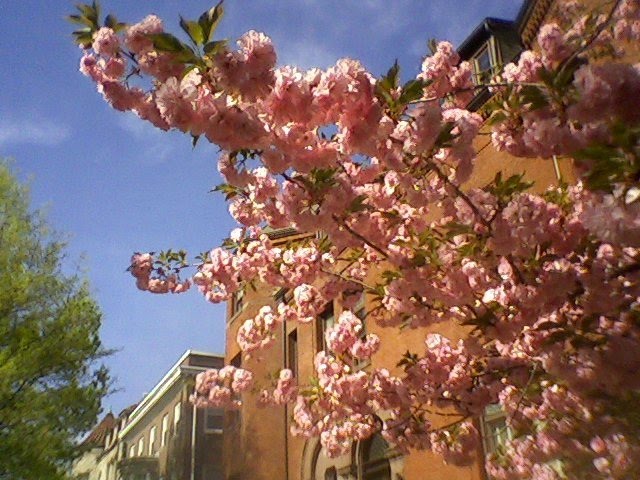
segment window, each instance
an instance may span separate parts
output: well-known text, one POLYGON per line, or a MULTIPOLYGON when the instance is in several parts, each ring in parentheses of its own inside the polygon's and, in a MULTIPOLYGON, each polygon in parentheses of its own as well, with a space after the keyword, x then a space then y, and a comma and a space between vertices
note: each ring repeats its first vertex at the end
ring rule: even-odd
POLYGON ((474 83, 481 84, 489 80, 491 76, 492 72, 492 64, 489 49, 487 44, 476 55, 473 59, 474 79, 474 83))
POLYGON ((149 455, 152 456, 156 454, 157 453, 156 448, 156 440, 157 428, 155 425, 150 429, 149 444, 149 455))
POLYGON ((372 437, 358 444, 358 456, 357 461, 359 478, 363 480, 391 480, 391 466, 387 456, 389 448, 388 444, 380 434, 377 434, 372 437))
POLYGON ((316 330, 315 329, 316 343, 316 351, 318 352, 327 350, 326 340, 325 335, 326 330, 334 325, 335 321, 335 317, 333 303, 329 303, 324 310, 317 319, 315 324, 316 330))
POLYGON ((498 67, 501 62, 499 49, 493 36, 473 55, 470 62, 474 72, 473 79, 475 84, 480 84, 487 83, 497 72, 498 67))
POLYGON ((165 414, 162 419, 161 430, 161 447, 163 447, 167 444, 168 440, 169 431, 168 428, 168 414, 165 414))
POLYGON ((179 401, 174 407, 173 417, 173 421, 174 433, 177 432, 178 423, 179 423, 181 416, 181 404, 179 401))
POLYGON ((215 408, 207 408, 205 411, 205 433, 222 433, 223 429, 224 414, 224 410, 215 408))
POLYGON ((286 297, 290 294, 290 290, 286 288, 282 288, 278 289, 276 293, 274 294, 274 298, 276 306, 282 303, 286 303, 286 297))
POLYGON ((290 332, 287 338, 287 357, 286 361, 287 367, 293 372, 293 376, 297 378, 298 376, 298 347, 297 330, 292 330, 294 331, 290 332))
MULTIPOLYGON (((350 308, 356 317, 360 319, 362 323, 362 329, 359 336, 362 341, 367 334, 365 294, 363 290, 359 289, 351 292, 345 292, 345 303, 350 306, 350 308)), ((354 370, 362 369, 371 363, 369 360, 361 360, 353 357, 352 361, 354 370)))
MULTIPOLYGON (((365 325, 365 319, 366 315, 365 304, 365 295, 363 290, 361 290, 355 295, 358 295, 358 298, 353 309, 355 314, 363 323, 363 328, 365 325)), ((364 327, 363 330, 364 332, 364 327)))
MULTIPOLYGON (((327 457, 319 442, 317 442, 311 458, 310 471, 310 476, 311 480, 338 480, 338 474, 336 466, 336 460, 331 458, 327 457)), ((355 478, 350 476, 349 476, 349 478, 355 478)))
POLYGON ((137 454, 138 456, 142 456, 144 453, 144 437, 141 437, 138 441, 138 447, 137 454))
POLYGON ((129 453, 129 457, 135 457, 135 445, 132 445, 130 448, 129 453))
POLYGON ((236 314, 242 310, 244 306, 244 289, 240 289, 234 293, 232 299, 232 316, 236 314))
POLYGON ((512 438, 512 432, 506 422, 506 414, 498 404, 486 406, 485 412, 482 418, 481 427, 484 451, 487 455, 492 453, 497 450, 512 438))

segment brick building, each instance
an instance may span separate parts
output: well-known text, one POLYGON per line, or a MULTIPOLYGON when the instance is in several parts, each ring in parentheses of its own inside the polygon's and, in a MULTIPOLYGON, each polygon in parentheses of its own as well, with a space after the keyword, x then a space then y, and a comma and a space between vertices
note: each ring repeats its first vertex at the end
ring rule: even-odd
MULTIPOLYGON (((325 457, 317 439, 295 438, 289 434, 291 407, 259 408, 256 392, 245 395, 243 408, 226 414, 224 448, 225 480, 272 480, 407 480, 420 479, 481 480, 486 478, 483 462, 485 451, 491 451, 508 433, 504 417, 498 409, 488 409, 484 417, 476 420, 483 435, 483 445, 475 463, 464 468, 446 465, 431 452, 414 452, 409 455, 401 455, 379 435, 354 445, 351 454, 335 459, 325 457)), ((341 314, 342 306, 339 302, 327 305, 324 313, 311 324, 284 325, 276 335, 275 345, 265 354, 243 359, 236 342, 236 332, 246 319, 254 317, 263 305, 275 306, 290 299, 290 292, 259 288, 237 294, 227 307, 227 338, 225 359, 227 363, 250 369, 259 377, 274 373, 283 368, 290 368, 302 382, 313 375, 313 360, 316 353, 324 348, 324 330, 341 314)), ((457 49, 462 58, 471 62, 477 78, 481 79, 488 72, 498 72, 501 66, 515 59, 526 48, 532 48, 539 28, 553 6, 553 0, 525 0, 516 19, 512 21, 486 18, 457 49)), ((537 191, 558 182, 559 178, 571 179, 571 165, 568 160, 517 159, 493 149, 489 136, 478 136, 475 146, 478 157, 473 175, 465 187, 483 186, 490 182, 500 169, 505 176, 528 172, 528 178, 535 179, 537 191)), ((396 329, 384 329, 370 322, 366 324, 366 331, 378 334, 383 341, 380 351, 374 355, 370 363, 359 365, 358 368, 383 367, 393 371, 398 358, 406 351, 419 351, 423 346, 425 331, 404 331, 399 336, 396 329), (385 341, 391 336, 394 341, 385 341)), ((293 242, 306 236, 288 227, 268 233, 274 244, 293 242)), ((455 339, 465 335, 465 330, 457 325, 444 324, 438 326, 438 332, 455 339)), ((487 90, 480 90, 470 104, 469 109, 480 110, 492 94, 487 90)), ((370 300, 363 294, 359 304, 364 310, 370 306, 370 300)))
POLYGON ((215 409, 196 410, 188 399, 193 390, 194 379, 197 374, 209 368, 220 368, 223 363, 223 356, 188 350, 182 356, 144 398, 141 402, 126 409, 117 418, 109 412, 83 443, 84 453, 75 463, 72 473, 75 479, 84 480, 211 480, 222 479, 223 411, 215 409))

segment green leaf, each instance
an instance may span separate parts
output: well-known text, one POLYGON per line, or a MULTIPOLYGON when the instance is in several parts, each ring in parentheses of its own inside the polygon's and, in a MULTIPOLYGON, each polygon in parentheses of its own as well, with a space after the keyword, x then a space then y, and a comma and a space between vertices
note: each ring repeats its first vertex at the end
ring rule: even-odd
POLYGON ((392 67, 388 70, 387 74, 378 81, 378 83, 385 91, 389 91, 395 89, 399 86, 399 75, 400 67, 396 58, 392 67))
POLYGON ((155 48, 159 51, 176 53, 184 51, 189 48, 178 39, 178 38, 171 34, 163 32, 164 33, 150 34, 148 36, 152 41, 155 48))
POLYGON ((204 36, 202 27, 199 22, 193 21, 187 21, 182 17, 180 17, 180 27, 184 30, 195 45, 202 45, 204 42, 204 36))
POLYGON ((182 51, 175 53, 175 59, 182 63, 191 63, 195 64, 201 61, 201 60, 192 48, 188 46, 183 44, 184 48, 182 51))
POLYGON ((505 121, 508 117, 505 111, 501 110, 495 110, 491 115, 487 121, 487 125, 492 126, 497 125, 505 121))
POLYGON ((115 32, 115 29, 118 24, 117 18, 114 15, 110 14, 106 16, 105 21, 105 26, 114 30, 115 32))
POLYGON ((80 15, 68 15, 66 18, 69 22, 74 23, 79 25, 91 27, 92 26, 92 22, 85 17, 80 15))
POLYGON ((424 88, 430 83, 419 79, 415 79, 408 82, 402 87, 402 92, 400 96, 398 101, 401 105, 405 105, 416 100, 418 100, 423 96, 424 88))
POLYGON ((435 54, 437 51, 438 42, 436 39, 432 38, 433 39, 429 39, 427 43, 428 47, 432 54, 435 54))
POLYGON ((210 56, 214 56, 225 48, 228 44, 228 40, 219 40, 217 41, 213 41, 209 42, 204 45, 203 49, 206 54, 210 56))
POLYGON ((221 0, 216 6, 203 13, 199 18, 198 23, 201 28, 203 36, 203 43, 208 43, 211 39, 224 13, 223 4, 223 0, 221 0))
POLYGON ((365 200, 367 199, 367 195, 362 194, 356 197, 351 203, 348 208, 348 211, 353 213, 362 211, 366 209, 367 208, 367 204, 365 204, 365 200))
POLYGON ((221 184, 217 186, 211 191, 220 192, 225 194, 225 200, 229 200, 233 198, 238 195, 242 191, 239 188, 228 184, 221 184))
POLYGON ((546 107, 549 103, 547 97, 542 89, 535 86, 524 86, 521 91, 522 99, 522 104, 528 104, 532 110, 534 110, 546 107))
POLYGON ((502 175, 499 171, 495 176, 493 181, 485 187, 485 190, 497 197, 501 204, 507 204, 515 194, 525 191, 535 184, 532 182, 527 182, 523 181, 525 173, 512 175, 507 180, 502 180, 502 175))

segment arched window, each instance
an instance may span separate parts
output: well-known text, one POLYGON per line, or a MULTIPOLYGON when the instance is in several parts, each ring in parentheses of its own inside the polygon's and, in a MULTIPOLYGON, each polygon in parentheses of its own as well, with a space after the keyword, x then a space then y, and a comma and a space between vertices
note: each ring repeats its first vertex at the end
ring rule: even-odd
POLYGON ((358 470, 358 480, 392 480, 390 460, 387 457, 389 449, 389 445, 379 433, 372 437, 360 443, 358 447, 358 456, 357 460, 358 470))
POLYGON ((327 457, 322 450, 320 443, 318 443, 315 448, 312 463, 312 480, 337 480, 337 471, 335 465, 333 465, 333 461, 327 457))

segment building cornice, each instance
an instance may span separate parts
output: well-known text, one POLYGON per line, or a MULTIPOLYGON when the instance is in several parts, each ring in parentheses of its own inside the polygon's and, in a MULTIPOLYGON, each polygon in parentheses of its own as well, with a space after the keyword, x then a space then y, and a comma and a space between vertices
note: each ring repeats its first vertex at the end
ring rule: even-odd
POLYGON ((124 427, 118 434, 118 439, 123 439, 145 416, 162 398, 177 382, 185 374, 196 374, 211 368, 202 366, 182 365, 186 359, 193 355, 209 357, 210 358, 219 358, 222 356, 205 352, 191 350, 187 350, 180 358, 153 388, 150 393, 146 395, 140 403, 129 416, 127 423, 124 427))
POLYGON ((517 19, 520 35, 525 48, 531 48, 532 44, 538 33, 541 25, 549 10, 554 0, 526 0, 517 19))

